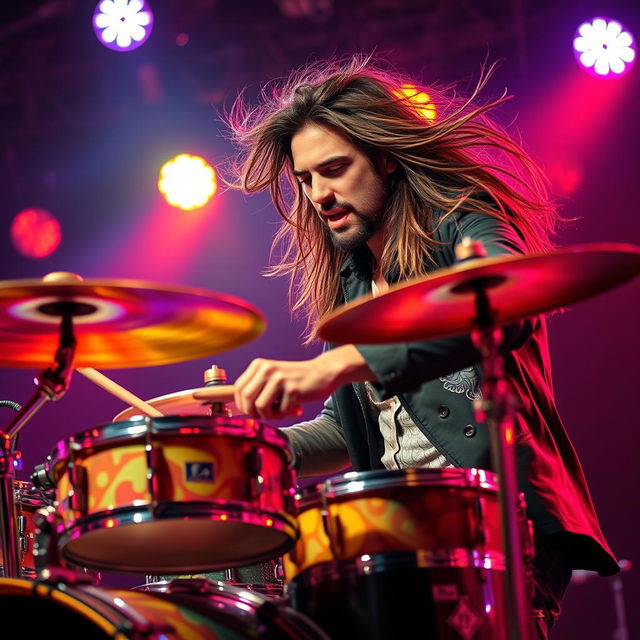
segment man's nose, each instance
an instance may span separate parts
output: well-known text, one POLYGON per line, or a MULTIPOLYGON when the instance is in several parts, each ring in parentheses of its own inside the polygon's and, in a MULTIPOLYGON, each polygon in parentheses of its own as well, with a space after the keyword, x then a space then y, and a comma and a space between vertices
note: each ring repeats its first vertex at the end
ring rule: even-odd
POLYGON ((313 181, 311 192, 311 198, 315 204, 321 205, 332 202, 334 199, 334 193, 327 181, 320 178, 313 181))

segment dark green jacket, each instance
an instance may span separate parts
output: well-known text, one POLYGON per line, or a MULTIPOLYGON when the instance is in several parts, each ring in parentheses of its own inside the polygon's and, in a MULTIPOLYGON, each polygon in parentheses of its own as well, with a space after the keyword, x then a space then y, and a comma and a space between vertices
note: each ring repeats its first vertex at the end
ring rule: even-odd
MULTIPOLYGON (((519 406, 516 417, 516 452, 520 489, 525 493, 528 513, 537 536, 571 532, 574 568, 595 570, 606 576, 619 570, 601 532, 579 461, 558 415, 554 401, 544 318, 536 317, 504 327, 503 351, 506 377, 519 406)), ((382 345, 356 345, 379 380, 373 385, 382 399, 397 395, 401 403, 429 441, 456 467, 491 469, 487 427, 475 420, 471 399, 478 393, 481 357, 467 335, 429 341, 382 345)), ((383 443, 376 419, 370 414, 363 385, 354 384, 340 387, 326 403, 317 421, 335 425, 342 434, 354 469, 362 471, 382 468, 383 443)), ((455 260, 455 247, 466 235, 482 242, 489 256, 524 252, 524 243, 512 227, 484 214, 468 213, 445 219, 434 236, 441 248, 435 254, 434 270, 451 266, 455 260)), ((372 260, 370 251, 366 248, 350 255, 344 263, 341 272, 344 300, 348 302, 371 292, 372 260)), ((392 273, 386 277, 391 282, 397 280, 392 273)))

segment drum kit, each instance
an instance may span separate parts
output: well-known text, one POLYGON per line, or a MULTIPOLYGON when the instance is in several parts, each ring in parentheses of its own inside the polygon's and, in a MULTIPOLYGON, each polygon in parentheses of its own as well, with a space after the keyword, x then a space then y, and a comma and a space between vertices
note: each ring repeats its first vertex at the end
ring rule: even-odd
POLYGON ((214 367, 205 373, 206 385, 142 401, 94 369, 137 367, 174 363, 220 353, 252 340, 265 328, 262 314, 243 300, 211 291, 126 280, 85 280, 68 273, 50 274, 42 280, 0 281, 0 367, 41 368, 33 395, 0 432, 0 533, 2 537, 0 612, 33 615, 72 638, 382 638, 422 636, 442 640, 525 640, 532 637, 528 574, 533 552, 531 529, 516 485, 509 398, 505 398, 498 344, 502 325, 569 305, 628 281, 640 272, 640 248, 626 243, 573 246, 544 255, 485 257, 477 243, 463 242, 455 266, 391 288, 386 294, 345 305, 323 320, 318 334, 332 343, 381 344, 470 333, 484 360, 483 398, 477 409, 490 428, 493 469, 406 469, 395 471, 348 472, 298 489, 289 440, 277 427, 237 414, 223 370, 214 367), (36 467, 29 483, 15 478, 18 433, 39 408, 65 394, 75 369, 132 406, 105 423, 58 442, 46 462, 36 467), (146 575, 146 582, 133 590, 105 588, 95 578, 101 570, 146 575))

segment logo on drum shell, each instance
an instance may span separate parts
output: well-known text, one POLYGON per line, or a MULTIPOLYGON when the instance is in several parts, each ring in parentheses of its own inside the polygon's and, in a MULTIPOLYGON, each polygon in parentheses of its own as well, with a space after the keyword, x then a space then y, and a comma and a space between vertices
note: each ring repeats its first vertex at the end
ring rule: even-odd
POLYGON ((213 464, 208 462, 185 462, 185 474, 187 482, 214 482, 214 473, 213 464))

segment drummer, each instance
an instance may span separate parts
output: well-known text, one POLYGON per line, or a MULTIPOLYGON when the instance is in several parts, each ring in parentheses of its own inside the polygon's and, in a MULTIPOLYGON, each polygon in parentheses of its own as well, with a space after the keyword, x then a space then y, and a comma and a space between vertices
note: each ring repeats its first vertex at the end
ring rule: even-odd
MULTIPOLYGON (((345 64, 317 64, 296 74, 261 106, 250 112, 239 100, 229 122, 241 149, 237 186, 251 194, 268 188, 283 222, 273 239, 282 257, 268 272, 290 278, 291 308, 306 316, 309 342, 320 318, 337 307, 368 293, 385 293, 391 284, 453 265, 456 247, 466 236, 481 242, 488 256, 548 251, 558 217, 545 192, 543 175, 520 146, 491 122, 486 113, 507 99, 478 103, 478 95, 491 73, 484 74, 468 101, 428 90, 438 112, 435 120, 426 119, 413 100, 396 91, 402 85, 416 83, 390 74, 367 61, 355 59, 345 64)), ((240 411, 269 421, 297 413, 300 403, 327 398, 322 412, 314 419, 284 429, 293 447, 301 477, 329 474, 352 466, 355 470, 460 467, 491 468, 487 427, 475 420, 472 401, 479 396, 480 355, 467 335, 429 341, 377 346, 345 345, 326 349, 320 356, 300 362, 255 359, 235 383, 235 402, 240 411)), ((534 609, 538 616, 539 638, 547 637, 573 569, 587 569, 611 576, 618 568, 599 527, 582 469, 555 408, 544 318, 536 317, 505 327, 502 349, 509 388, 517 398, 516 449, 520 482, 535 529, 534 609)))

